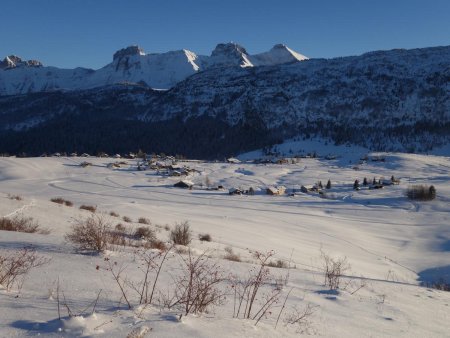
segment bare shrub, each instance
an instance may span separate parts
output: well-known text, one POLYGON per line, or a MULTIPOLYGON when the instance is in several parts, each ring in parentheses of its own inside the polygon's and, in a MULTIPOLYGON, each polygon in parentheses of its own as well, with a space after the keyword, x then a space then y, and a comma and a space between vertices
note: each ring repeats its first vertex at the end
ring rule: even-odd
MULTIPOLYGON (((118 229, 116 224, 115 230, 109 231, 107 240, 108 244, 110 244, 114 246, 123 246, 121 247, 127 246, 131 246, 132 242, 129 235, 126 231, 125 229, 118 229)), ((113 246, 109 248, 113 249, 113 246)))
POLYGON ((76 246, 80 251, 89 251, 102 252, 107 249, 108 243, 111 238, 111 224, 101 215, 92 215, 86 219, 77 221, 72 227, 70 233, 66 234, 65 238, 76 246))
POLYGON ((293 307, 291 312, 287 313, 283 321, 285 326, 291 325, 296 327, 296 332, 301 334, 310 332, 311 326, 311 317, 316 310, 317 306, 313 306, 312 304, 308 303, 304 309, 300 309, 297 305, 293 307))
POLYGON ((79 208, 79 209, 84 210, 91 211, 89 212, 95 213, 97 208, 96 206, 86 205, 81 205, 79 208))
POLYGON ((152 222, 148 219, 143 217, 141 217, 138 219, 138 223, 143 224, 150 225, 151 223, 152 222))
POLYGON ((149 241, 154 241, 156 238, 155 232, 149 227, 143 226, 137 228, 134 233, 134 237, 138 239, 141 239, 149 241))
POLYGON ((175 247, 175 252, 180 255, 184 255, 188 253, 188 248, 181 246, 177 246, 179 247, 175 247))
POLYGON ((156 291, 156 286, 163 266, 172 248, 172 246, 166 250, 156 252, 143 249, 135 251, 135 254, 138 268, 141 273, 137 282, 129 279, 126 275, 126 268, 124 265, 120 265, 112 261, 107 256, 104 260, 106 264, 106 270, 110 272, 121 292, 123 298, 130 309, 133 307, 132 303, 141 304, 151 304, 156 291), (133 293, 136 297, 132 298, 133 293))
POLYGON ((26 247, 20 250, 13 251, 10 253, 0 251, 0 285, 2 285, 8 290, 17 282, 20 284, 19 280, 25 278, 31 269, 41 266, 49 262, 49 259, 42 256, 38 255, 34 249, 30 247, 26 247))
POLYGON ((212 239, 210 235, 208 234, 200 234, 199 236, 199 240, 203 242, 203 241, 210 242, 211 242, 212 239))
POLYGON ((341 278, 346 271, 350 269, 350 266, 347 261, 346 257, 337 258, 337 259, 331 257, 327 254, 321 251, 321 257, 323 262, 324 276, 324 285, 331 290, 336 290, 340 288, 341 278))
POLYGON ((4 217, 0 218, 0 230, 21 232, 28 233, 33 233, 48 234, 49 230, 45 229, 41 229, 39 224, 31 218, 27 218, 22 216, 17 216, 10 218, 4 217))
POLYGON ((218 264, 211 262, 205 252, 197 257, 192 256, 191 250, 188 250, 188 257, 181 257, 182 275, 175 279, 173 302, 169 306, 169 308, 176 307, 182 308, 185 315, 192 313, 200 313, 207 312, 211 307, 223 304, 225 297, 225 290, 218 285, 225 280, 223 272, 218 264))
POLYGON ((432 200, 436 198, 436 190, 434 186, 433 185, 429 186, 423 185, 414 185, 407 188, 406 196, 411 200, 416 200, 427 201, 432 200))
POLYGON ((279 259, 275 261, 271 261, 267 264, 269 267, 280 268, 286 269, 289 268, 288 264, 284 261, 280 259, 279 259))
POLYGON ((143 245, 145 248, 156 249, 161 251, 165 251, 168 249, 166 243, 160 240, 156 239, 153 240, 143 245))
POLYGON ((180 223, 175 225, 175 227, 170 233, 170 240, 175 244, 181 245, 188 246, 192 240, 192 232, 191 232, 189 223, 186 221, 182 223, 180 223))
POLYGON ((15 200, 20 201, 24 199, 19 195, 15 195, 9 194, 8 193, 7 198, 11 200, 15 200))
POLYGON ((115 217, 119 217, 121 216, 117 213, 113 211, 112 210, 109 214, 110 216, 115 217))
POLYGON ((117 225, 116 223, 115 229, 116 231, 125 232, 126 228, 125 227, 122 223, 118 223, 117 225))
POLYGON ((123 221, 128 223, 132 223, 132 219, 131 218, 127 216, 123 216, 122 219, 123 221))
POLYGON ((271 309, 279 300, 282 290, 279 284, 273 283, 274 278, 267 267, 269 261, 274 255, 273 251, 263 253, 258 251, 253 253, 258 265, 250 270, 246 279, 233 278, 232 283, 232 287, 234 291, 234 306, 233 317, 256 320, 256 324, 267 314, 271 312, 271 309), (258 298, 260 301, 258 307, 254 310, 255 302, 258 298), (266 292, 261 291, 264 285, 270 286, 266 292))
POLYGON ((226 253, 223 257, 225 259, 231 261, 237 262, 241 262, 241 259, 239 255, 234 253, 231 247, 227 247, 224 249, 226 253))
POLYGON ((73 206, 73 203, 72 202, 59 197, 58 198, 54 198, 50 199, 50 201, 58 204, 69 206, 73 206))
POLYGON ((54 198, 50 199, 50 201, 58 204, 64 204, 64 199, 62 198, 57 197, 59 198, 54 198))

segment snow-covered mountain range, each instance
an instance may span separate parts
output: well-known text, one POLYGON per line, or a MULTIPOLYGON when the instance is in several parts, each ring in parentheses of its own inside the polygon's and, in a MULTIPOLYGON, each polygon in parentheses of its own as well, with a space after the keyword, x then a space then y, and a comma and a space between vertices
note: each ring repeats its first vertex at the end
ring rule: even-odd
POLYGON ((190 76, 200 71, 214 68, 239 66, 248 67, 274 65, 304 60, 308 58, 281 44, 275 45, 270 51, 254 55, 248 54, 245 48, 235 43, 227 43, 225 44, 218 44, 210 56, 202 56, 185 49, 163 53, 152 53, 146 54, 139 46, 132 46, 119 50, 114 54, 112 62, 101 69, 95 70, 82 68, 68 69, 61 69, 54 67, 45 67, 37 60, 23 61, 18 57, 13 55, 5 57, 4 61, 0 62, 0 95, 24 94, 34 92, 58 90, 75 90, 92 88, 119 83, 127 82, 144 84, 152 88, 161 89, 168 89, 190 76))
MULTIPOLYGON (((339 144, 356 144, 374 150, 393 151, 426 152, 450 144, 450 46, 406 50, 376 51, 357 56, 329 59, 310 59, 299 62, 300 57, 284 46, 276 45, 270 52, 252 56, 236 44, 219 45, 210 57, 200 57, 184 51, 185 68, 172 73, 173 77, 163 76, 166 62, 174 64, 181 53, 174 51, 171 59, 165 54, 146 54, 136 46, 116 52, 113 63, 85 77, 84 86, 90 88, 67 91, 43 86, 49 90, 24 95, 0 96, 0 152, 28 152, 36 154, 46 151, 124 151, 140 148, 148 150, 212 158, 264 147, 292 137, 308 138, 314 136, 325 137, 339 144), (169 90, 154 90, 136 74, 158 74, 155 60, 159 57, 161 67, 160 88, 163 81, 175 83, 169 90), (128 74, 128 80, 121 81, 120 74, 128 74), (110 85, 98 87, 99 79, 110 85)), ((24 64, 3 70, 3 74, 20 73, 30 69, 39 72, 46 68, 24 64)), ((76 77, 81 79, 88 70, 78 68, 76 77)), ((29 80, 34 84, 40 76, 29 80)))

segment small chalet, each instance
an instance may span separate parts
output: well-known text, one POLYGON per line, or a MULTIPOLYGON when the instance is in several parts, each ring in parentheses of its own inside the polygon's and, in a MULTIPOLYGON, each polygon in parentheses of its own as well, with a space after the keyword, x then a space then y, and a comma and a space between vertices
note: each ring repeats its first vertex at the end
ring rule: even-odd
POLYGON ((283 195, 285 193, 286 189, 284 186, 278 186, 276 187, 269 187, 266 189, 266 193, 269 195, 283 195))
POLYGON ((193 187, 194 185, 195 184, 191 181, 187 180, 180 180, 180 181, 174 184, 174 187, 182 188, 186 188, 189 189, 193 187))
POLYGON ((228 158, 227 161, 228 163, 237 164, 241 163, 241 161, 239 159, 235 158, 231 157, 233 158, 228 158))

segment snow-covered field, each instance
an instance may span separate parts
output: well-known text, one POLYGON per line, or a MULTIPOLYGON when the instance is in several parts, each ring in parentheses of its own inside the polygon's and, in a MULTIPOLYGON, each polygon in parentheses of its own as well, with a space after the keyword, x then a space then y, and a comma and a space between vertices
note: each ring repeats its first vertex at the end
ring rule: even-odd
MULTIPOLYGON (((0 251, 7 252, 30 244, 38 253, 50 259, 49 263, 31 271, 20 289, 0 290, 0 337, 49 336, 59 337, 86 336, 125 337, 131 332, 150 330, 148 337, 280 337, 297 336, 300 329, 306 334, 330 337, 448 337, 450 330, 450 293, 420 286, 421 282, 428 282, 443 278, 450 282, 450 158, 408 154, 382 154, 386 162, 366 162, 358 165, 359 155, 354 150, 332 160, 304 158, 293 164, 213 163, 191 162, 185 164, 198 171, 189 178, 199 187, 189 190, 172 187, 180 178, 160 175, 154 171, 136 171, 136 160, 126 160, 130 164, 118 169, 107 168, 107 164, 116 160, 105 158, 0 158, 0 217, 30 216, 51 234, 34 234, 0 231, 0 251), (284 260, 292 269, 270 268, 274 276, 289 276, 278 304, 255 327, 255 321, 233 318, 233 291, 225 281, 219 286, 228 293, 224 303, 203 314, 178 317, 183 311, 176 308, 166 309, 160 304, 128 310, 110 273, 105 268, 105 257, 126 267, 125 273, 131 280, 140 274, 132 248, 122 248, 97 255, 80 254, 63 238, 75 221, 87 218, 91 213, 78 207, 83 204, 97 206, 97 214, 113 212, 133 219, 132 223, 107 215, 114 225, 119 222, 130 228, 137 228, 140 216, 150 219, 159 239, 167 241, 170 232, 164 228, 187 220, 195 234, 191 247, 196 256, 207 249, 211 264, 217 261, 225 275, 245 277, 255 261, 249 250, 275 251, 274 260, 284 260), (330 292, 324 285, 322 251, 336 259, 346 257, 351 269, 345 272, 339 291, 330 292), (438 198, 428 202, 409 201, 405 196, 406 187, 412 184, 435 185, 438 198), (56 290, 59 278, 59 287, 74 313, 88 307, 101 291, 95 311, 86 310, 84 316, 67 317, 66 307, 61 309, 62 320, 58 320, 56 290), (353 181, 383 177, 389 180, 393 174, 401 183, 373 191, 363 186, 359 191, 353 190, 353 181), (293 305, 302 310, 309 305, 314 309, 306 325, 285 325, 284 317, 293 311, 293 305), (323 198, 314 193, 304 194, 299 192, 301 185, 311 185, 320 180, 325 185, 329 178, 332 185, 323 198), (207 177, 211 185, 256 190, 256 194, 231 196, 226 191, 202 189, 207 177), (283 184, 294 195, 270 196, 265 194, 265 187, 283 184), (223 260, 227 246, 240 257, 242 262, 223 260), (56 196, 72 201, 74 205, 70 207, 50 202, 56 196), (292 288, 278 326, 274 327, 285 298, 292 288), (198 234, 211 234, 212 242, 199 242, 198 234), (94 164, 84 168, 78 164, 86 160, 94 164), (22 200, 10 199, 10 195, 20 195, 22 200)), ((176 275, 180 273, 180 261, 187 253, 170 255, 158 282, 158 291, 170 290, 176 275)))

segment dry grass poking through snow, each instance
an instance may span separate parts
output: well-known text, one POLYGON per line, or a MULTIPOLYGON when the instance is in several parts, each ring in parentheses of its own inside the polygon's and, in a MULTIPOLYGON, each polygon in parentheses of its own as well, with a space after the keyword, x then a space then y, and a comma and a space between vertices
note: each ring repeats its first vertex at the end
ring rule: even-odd
POLYGON ((0 219, 0 230, 9 231, 23 232, 28 233, 32 233, 49 234, 49 230, 41 228, 39 224, 30 217, 29 218, 21 216, 17 216, 10 218, 4 217, 0 219))
POLYGON ((16 195, 8 194, 7 197, 8 199, 20 201, 24 199, 19 195, 16 195))
POLYGON ((97 209, 97 207, 96 206, 86 205, 81 205, 79 209, 84 210, 91 211, 89 212, 95 213, 97 209))
POLYGON ((62 198, 58 197, 59 198, 52 198, 50 201, 55 203, 63 205, 70 206, 70 207, 73 206, 73 202, 66 200, 62 198))

